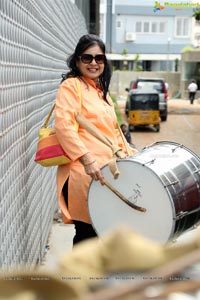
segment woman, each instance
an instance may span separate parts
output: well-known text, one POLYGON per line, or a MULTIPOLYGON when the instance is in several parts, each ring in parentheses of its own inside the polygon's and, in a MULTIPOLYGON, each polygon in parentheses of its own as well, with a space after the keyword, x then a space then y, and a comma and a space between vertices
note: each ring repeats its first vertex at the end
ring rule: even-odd
POLYGON ((76 116, 79 111, 89 121, 95 125, 106 136, 114 143, 122 146, 122 141, 116 128, 117 122, 112 101, 108 95, 108 90, 111 77, 111 70, 105 55, 105 45, 96 35, 85 35, 80 38, 74 52, 67 61, 68 66, 70 70, 66 75, 66 80, 63 81, 59 88, 56 100, 56 106, 55 127, 58 140, 72 162, 66 165, 58 167, 57 178, 57 182, 59 202, 63 217, 65 223, 74 223, 76 233, 72 243, 75 244, 85 239, 96 236, 96 233, 91 224, 87 206, 87 196, 89 185, 92 179, 99 180, 102 185, 104 184, 104 178, 100 168, 112 158, 111 150, 105 145, 80 126, 77 131, 76 122, 76 116), (77 86, 79 86, 81 91, 80 96, 77 86))

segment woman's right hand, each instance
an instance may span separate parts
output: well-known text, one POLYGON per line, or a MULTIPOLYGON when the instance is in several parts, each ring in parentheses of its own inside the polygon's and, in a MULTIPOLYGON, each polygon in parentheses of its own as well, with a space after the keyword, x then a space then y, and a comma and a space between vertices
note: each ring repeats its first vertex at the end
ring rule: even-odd
POLYGON ((95 179, 93 180, 97 181, 99 180, 102 185, 104 185, 104 177, 96 161, 95 161, 91 162, 91 163, 84 166, 86 174, 90 175, 92 179, 95 179))

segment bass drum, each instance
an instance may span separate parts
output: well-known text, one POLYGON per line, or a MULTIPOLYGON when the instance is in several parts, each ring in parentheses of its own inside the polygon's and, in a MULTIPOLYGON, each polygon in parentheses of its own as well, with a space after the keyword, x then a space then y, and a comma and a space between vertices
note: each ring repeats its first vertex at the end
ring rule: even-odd
POLYGON ((173 238, 177 238, 180 234, 194 225, 200 220, 200 158, 189 149, 182 145, 172 142, 162 141, 164 142, 158 142, 146 147, 135 155, 123 160, 119 160, 117 164, 120 174, 118 179, 114 179, 107 164, 102 170, 106 180, 127 199, 136 205, 145 208, 146 212, 139 211, 132 208, 124 202, 106 186, 102 186, 98 181, 92 181, 88 193, 88 203, 89 211, 92 223, 98 235, 101 235, 123 224, 127 225, 140 234, 161 243, 165 243, 173 238))

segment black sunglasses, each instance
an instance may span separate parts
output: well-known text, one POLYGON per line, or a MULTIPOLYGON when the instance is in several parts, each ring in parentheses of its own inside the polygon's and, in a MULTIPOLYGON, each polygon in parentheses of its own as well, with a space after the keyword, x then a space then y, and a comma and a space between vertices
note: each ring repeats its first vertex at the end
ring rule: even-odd
POLYGON ((93 60, 94 59, 97 64, 101 64, 105 63, 106 59, 106 56, 103 54, 98 54, 94 56, 90 54, 82 54, 80 57, 81 62, 85 64, 88 64, 92 62, 93 60))

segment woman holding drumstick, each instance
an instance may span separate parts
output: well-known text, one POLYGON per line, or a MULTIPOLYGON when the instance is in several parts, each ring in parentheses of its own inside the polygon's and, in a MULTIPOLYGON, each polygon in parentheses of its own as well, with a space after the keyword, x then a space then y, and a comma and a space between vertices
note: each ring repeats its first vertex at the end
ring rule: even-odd
POLYGON ((123 149, 123 142, 117 127, 117 121, 112 100, 109 96, 108 92, 111 76, 111 71, 105 53, 105 45, 97 36, 88 34, 81 37, 73 53, 67 60, 69 71, 66 75, 66 78, 59 87, 56 102, 56 106, 55 127, 58 140, 72 162, 66 165, 59 166, 57 174, 57 186, 59 203, 62 213, 64 223, 74 223, 76 232, 73 241, 73 245, 85 239, 96 236, 96 233, 91 224, 87 206, 87 194, 91 179, 98 180, 104 185, 104 178, 100 168, 108 163, 113 155, 111 149, 79 125, 78 130, 76 124, 76 117, 79 112, 105 136, 114 144, 123 149))

